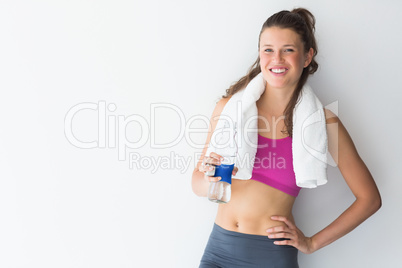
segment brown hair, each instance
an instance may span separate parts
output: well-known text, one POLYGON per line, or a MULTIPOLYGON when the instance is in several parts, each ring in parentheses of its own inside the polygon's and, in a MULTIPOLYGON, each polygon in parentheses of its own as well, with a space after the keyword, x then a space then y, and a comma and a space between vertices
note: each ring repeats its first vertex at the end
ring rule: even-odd
MULTIPOLYGON (((311 63, 306 67, 304 68, 295 90, 289 102, 284 111, 285 119, 285 125, 288 135, 292 137, 293 113, 294 108, 297 103, 301 91, 309 75, 315 73, 318 68, 318 63, 314 60, 318 50, 314 34, 315 30, 315 19, 311 12, 303 8, 298 8, 291 11, 284 10, 273 15, 266 20, 262 26, 259 36, 259 44, 262 32, 267 28, 272 27, 278 27, 284 29, 291 29, 299 35, 304 46, 304 49, 306 53, 313 47, 314 52, 311 63)), ((250 81, 261 72, 259 55, 258 58, 250 68, 247 74, 227 89, 226 94, 221 97, 226 98, 234 94, 247 86, 250 81)))

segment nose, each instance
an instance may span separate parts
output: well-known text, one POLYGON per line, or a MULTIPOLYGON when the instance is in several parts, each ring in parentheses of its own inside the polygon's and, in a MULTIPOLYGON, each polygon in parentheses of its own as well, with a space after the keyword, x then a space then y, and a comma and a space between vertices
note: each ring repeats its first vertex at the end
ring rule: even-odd
POLYGON ((275 62, 279 63, 283 61, 282 53, 279 49, 279 51, 276 51, 273 56, 272 60, 275 62))

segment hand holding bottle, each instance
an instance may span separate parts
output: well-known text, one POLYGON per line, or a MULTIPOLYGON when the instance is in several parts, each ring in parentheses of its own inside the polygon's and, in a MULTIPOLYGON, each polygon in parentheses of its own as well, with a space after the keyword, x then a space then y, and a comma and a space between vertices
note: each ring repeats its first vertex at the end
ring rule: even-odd
POLYGON ((213 202, 222 203, 226 203, 230 201, 231 195, 231 189, 232 175, 236 175, 238 168, 234 167, 235 161, 235 156, 225 156, 219 155, 215 153, 211 153, 209 157, 207 157, 203 163, 203 168, 205 175, 205 179, 210 182, 208 193, 208 199, 213 202))
MULTIPOLYGON (((215 174, 215 170, 216 166, 221 165, 221 161, 225 159, 222 156, 212 152, 209 157, 207 156, 206 155, 202 164, 199 168, 199 171, 204 173, 205 175, 205 179, 209 182, 215 181, 214 182, 221 180, 221 177, 216 177, 215 174)), ((232 176, 236 175, 238 168, 234 166, 232 173, 232 176)))

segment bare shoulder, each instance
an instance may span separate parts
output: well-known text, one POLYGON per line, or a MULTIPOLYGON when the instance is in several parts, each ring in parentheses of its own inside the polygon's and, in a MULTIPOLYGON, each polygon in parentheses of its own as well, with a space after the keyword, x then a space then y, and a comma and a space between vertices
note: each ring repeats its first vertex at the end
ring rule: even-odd
POLYGON ((324 108, 324 111, 325 115, 328 134, 332 136, 336 136, 336 138, 344 138, 344 141, 346 141, 353 144, 353 143, 349 134, 345 127, 342 123, 340 119, 335 113, 328 109, 324 108))
POLYGON ((213 111, 212 115, 210 119, 210 130, 212 130, 213 131, 225 106, 230 99, 232 97, 231 96, 224 98, 222 97, 217 103, 213 111))
POLYGON ((213 112, 212 118, 219 116, 222 112, 225 106, 229 100, 230 100, 231 96, 229 96, 225 98, 221 98, 217 103, 213 112))
POLYGON ((339 162, 340 158, 345 159, 345 156, 349 157, 353 156, 354 157, 358 157, 358 155, 352 140, 346 129, 341 122, 339 118, 335 113, 328 109, 324 108, 324 110, 326 121, 326 126, 328 137, 328 148, 331 155, 335 162, 339 167, 339 162), (345 152, 345 148, 349 155, 342 154, 341 152, 345 152))
POLYGON ((327 124, 336 123, 340 122, 340 121, 337 115, 330 110, 325 108, 324 109, 324 110, 326 121, 327 124))

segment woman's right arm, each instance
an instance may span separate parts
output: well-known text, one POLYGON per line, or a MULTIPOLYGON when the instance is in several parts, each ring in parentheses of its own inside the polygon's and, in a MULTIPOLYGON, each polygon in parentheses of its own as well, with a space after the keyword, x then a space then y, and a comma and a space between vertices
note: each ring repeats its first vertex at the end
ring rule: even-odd
POLYGON ((205 163, 219 165, 220 163, 219 159, 219 155, 213 153, 208 157, 204 160, 205 154, 207 150, 210 140, 218 122, 219 117, 225 105, 229 101, 230 97, 226 98, 222 98, 216 105, 210 120, 208 134, 205 145, 200 158, 195 169, 194 170, 192 176, 192 190, 197 196, 206 197, 210 181, 216 181, 220 180, 220 177, 205 176, 204 172, 208 170, 209 166, 202 165, 203 160, 205 165, 205 163))

